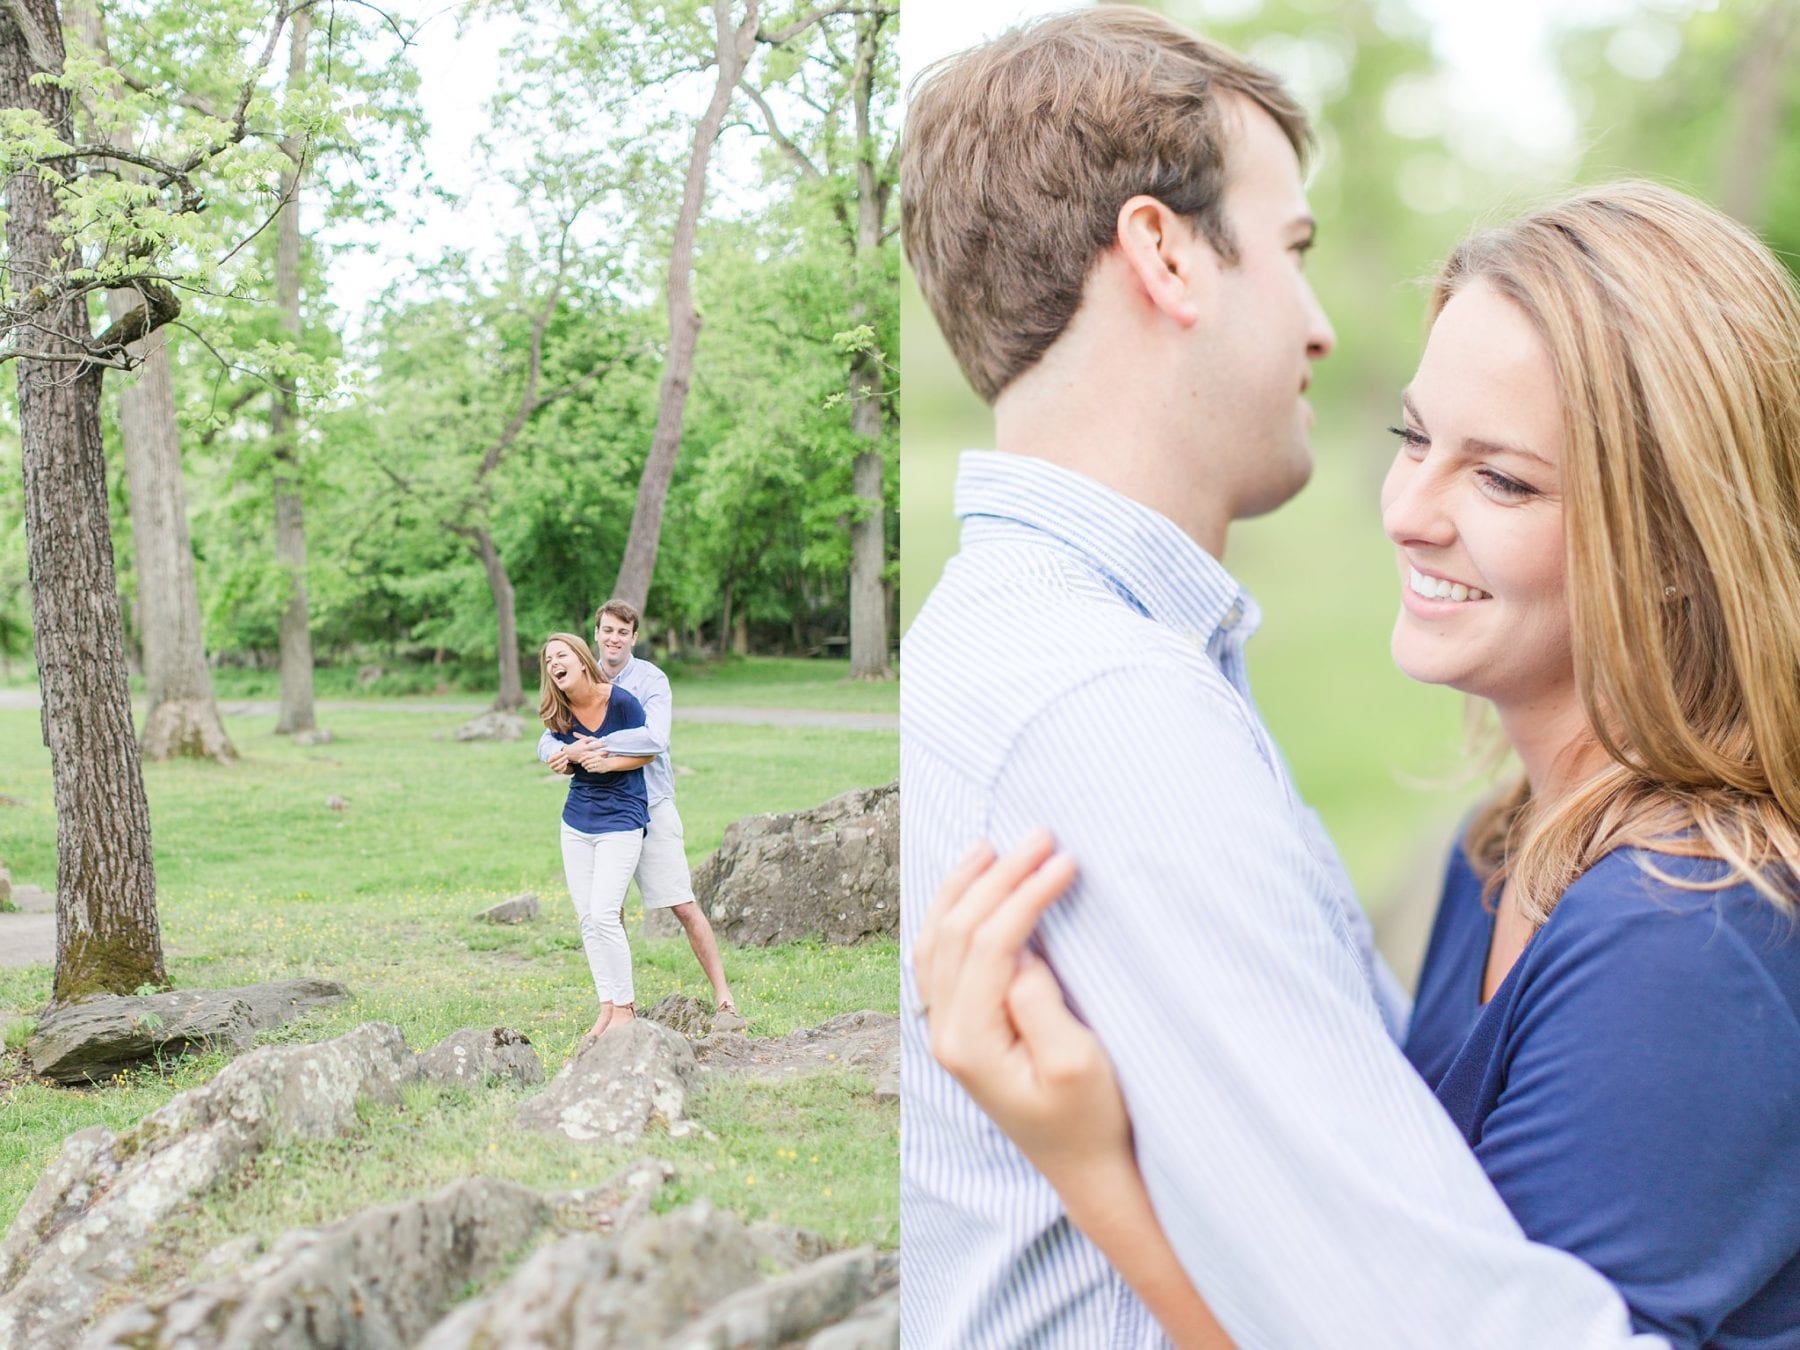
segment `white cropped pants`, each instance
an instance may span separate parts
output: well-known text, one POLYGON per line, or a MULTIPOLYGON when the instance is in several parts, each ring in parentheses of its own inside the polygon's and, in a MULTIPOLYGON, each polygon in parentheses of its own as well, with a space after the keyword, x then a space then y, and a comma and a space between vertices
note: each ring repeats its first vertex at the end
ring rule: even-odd
POLYGON ((638 863, 646 832, 641 829, 595 834, 584 833, 564 824, 561 828, 561 845, 566 878, 598 997, 601 1003, 630 1004, 634 1001, 630 951, 622 921, 622 908, 627 888, 638 863))

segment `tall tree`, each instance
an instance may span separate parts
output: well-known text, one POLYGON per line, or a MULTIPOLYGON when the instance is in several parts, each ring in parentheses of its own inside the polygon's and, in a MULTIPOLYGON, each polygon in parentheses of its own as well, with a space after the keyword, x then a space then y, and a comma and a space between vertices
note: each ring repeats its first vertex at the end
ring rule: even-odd
POLYGON ((894 78, 894 54, 883 32, 893 12, 877 4, 851 12, 851 52, 847 58, 839 49, 828 15, 815 20, 824 61, 838 87, 822 98, 812 96, 804 83, 807 66, 799 63, 790 77, 802 80, 801 99, 819 113, 810 152, 783 129, 768 93, 746 80, 744 86, 760 112, 768 134, 808 182, 823 186, 844 179, 833 207, 851 263, 847 388, 851 429, 858 444, 852 466, 853 508, 847 521, 850 537, 850 657, 852 678, 879 679, 890 677, 883 436, 887 417, 883 352, 872 339, 870 290, 894 284, 881 250, 892 242, 890 206, 896 176, 898 139, 888 122, 894 78), (848 135, 838 124, 847 105, 849 117, 848 135))
POLYGON ((222 239, 201 213, 212 187, 255 180, 273 165, 245 143, 253 122, 280 121, 287 110, 257 101, 262 79, 289 19, 318 0, 234 8, 231 18, 266 26, 246 51, 219 52, 218 66, 230 71, 237 94, 224 116, 203 118, 158 155, 105 142, 77 143, 72 127, 73 89, 104 89, 91 59, 69 68, 54 0, 0 0, 0 166, 10 180, 5 259, 0 274, 0 359, 16 362, 33 612, 47 742, 50 747, 58 829, 56 1001, 164 981, 147 805, 131 722, 106 499, 99 416, 102 371, 134 368, 133 346, 180 315, 176 283, 206 289, 228 275, 240 242, 222 239), (87 297, 110 290, 131 291, 140 303, 96 336, 88 323, 87 297), (121 180, 120 164, 147 171, 144 184, 121 180))
MULTIPOLYGON (((498 471, 541 412, 555 404, 586 391, 622 360, 615 353, 576 363, 580 373, 545 389, 546 345, 552 324, 567 301, 574 263, 572 235, 582 208, 576 206, 560 220, 553 275, 531 315, 521 377, 506 359, 507 353, 489 350, 471 361, 467 349, 454 355, 434 346, 429 377, 436 385, 450 368, 468 365, 470 378, 488 387, 478 392, 464 385, 456 423, 448 429, 435 426, 392 428, 392 440, 410 443, 411 458, 423 472, 401 467, 389 456, 378 461, 380 469, 399 491, 423 504, 436 526, 461 541, 480 564, 493 602, 497 640, 498 689, 494 709, 512 712, 524 705, 515 592, 503 551, 494 533, 494 497, 498 471), (485 421, 476 408, 505 408, 505 421, 481 442, 465 440, 469 427, 485 421), (445 468, 450 461, 469 467, 445 468), (496 366, 506 371, 495 380, 496 366)), ((509 303, 512 291, 528 295, 535 285, 527 272, 506 286, 496 298, 509 312, 487 323, 481 296, 468 295, 461 323, 444 317, 444 299, 429 302, 418 311, 396 310, 385 336, 399 343, 401 330, 412 324, 431 329, 431 341, 458 345, 504 338, 509 319, 515 322, 524 305, 509 303)), ((581 348, 591 351, 601 327, 590 308, 582 307, 581 348)), ((398 385, 404 377, 389 371, 398 385)))
MULTIPOLYGON (((276 733, 317 735, 313 695, 313 662, 307 588, 307 554, 298 401, 295 378, 289 370, 278 375, 271 405, 270 430, 274 461, 273 486, 276 557, 285 577, 288 598, 280 622, 280 702, 276 733)), ((300 287, 301 245, 300 192, 307 165, 308 141, 297 135, 282 139, 281 150, 290 163, 281 180, 282 199, 277 214, 277 306, 283 328, 296 346, 301 338, 300 287)), ((309 11, 296 13, 291 27, 288 78, 289 92, 302 88, 307 76, 307 49, 311 28, 309 11)))
POLYGON ((759 0, 746 0, 742 19, 735 18, 731 0, 713 0, 715 83, 708 105, 695 124, 679 212, 675 222, 667 285, 669 339, 654 434, 641 479, 626 546, 612 594, 644 609, 655 569, 664 509, 681 439, 682 422, 690 386, 701 321, 693 300, 693 251, 704 201, 707 172, 712 149, 731 106, 733 93, 746 68, 759 37, 759 0))
POLYGON ((14 315, 15 357, 34 627, 46 743, 50 746, 57 825, 57 951, 52 1001, 62 1002, 96 990, 126 990, 167 981, 156 910, 149 816, 129 703, 108 513, 99 403, 103 371, 150 322, 151 302, 95 340, 90 327, 80 253, 65 248, 53 180, 79 171, 66 151, 75 144, 70 93, 63 83, 64 45, 55 0, 8 0, 0 9, 0 107, 33 113, 52 144, 40 144, 38 156, 8 163, 7 269, 14 315))
MULTIPOLYGON (((119 423, 131 517, 148 707, 140 739, 141 754, 150 761, 186 756, 229 762, 237 758, 218 711, 206 662, 190 535, 166 329, 131 345, 127 355, 138 364, 136 377, 120 390, 119 423)), ((98 0, 82 0, 70 6, 69 20, 103 64, 111 64, 98 0)), ((117 323, 142 306, 144 298, 134 289, 114 289, 106 294, 109 317, 117 323)), ((98 126, 91 99, 88 106, 95 140, 107 139, 124 150, 135 150, 135 136, 130 125, 98 126)), ((132 165, 119 165, 121 178, 141 185, 144 172, 132 165)))

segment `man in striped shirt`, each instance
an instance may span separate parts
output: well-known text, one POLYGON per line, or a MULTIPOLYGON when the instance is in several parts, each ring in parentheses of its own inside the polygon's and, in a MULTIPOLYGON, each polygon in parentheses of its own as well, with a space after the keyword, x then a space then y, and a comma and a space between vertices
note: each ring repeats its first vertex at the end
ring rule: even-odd
MULTIPOLYGON (((928 72, 911 99, 902 181, 904 243, 922 289, 967 377, 994 409, 997 451, 965 455, 956 489, 963 544, 908 633, 902 707, 902 996, 916 1008, 910 947, 933 888, 975 839, 1006 848, 1041 824, 1081 863, 1078 883, 1039 925, 1043 952, 1114 1060, 1133 1119, 1139 1165, 1172 1245, 1220 1321, 1242 1347, 1644 1347, 1614 1289, 1573 1256, 1529 1243, 1396 1043, 1408 1015, 1330 843, 1301 800, 1249 694, 1243 652, 1259 611, 1220 562, 1230 522, 1276 508, 1309 476, 1309 369, 1335 341, 1300 267, 1314 230, 1301 181, 1305 117, 1272 77, 1153 14, 1107 5, 1020 29, 928 72)), ((906 1346, 1157 1346, 1161 1329, 1018 1151, 931 1059, 923 1017, 903 1026, 902 1339, 906 1346)))

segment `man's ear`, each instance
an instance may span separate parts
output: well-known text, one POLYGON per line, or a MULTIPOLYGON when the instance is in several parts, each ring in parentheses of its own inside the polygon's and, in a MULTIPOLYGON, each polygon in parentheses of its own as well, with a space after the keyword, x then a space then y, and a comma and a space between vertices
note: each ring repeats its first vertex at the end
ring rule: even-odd
POLYGON ((1119 209, 1115 238, 1123 258, 1151 303, 1181 327, 1190 327, 1199 320, 1216 274, 1215 255, 1207 243, 1191 225, 1154 196, 1139 194, 1128 199, 1119 209))

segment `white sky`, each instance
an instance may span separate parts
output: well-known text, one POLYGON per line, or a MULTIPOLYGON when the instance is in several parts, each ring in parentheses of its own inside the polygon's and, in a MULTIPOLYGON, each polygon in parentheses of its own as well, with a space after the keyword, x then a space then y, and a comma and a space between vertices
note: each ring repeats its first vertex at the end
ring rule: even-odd
MULTIPOLYGON (((1549 61, 1548 40, 1552 24, 1603 20, 1636 11, 1650 16, 1642 41, 1619 54, 1617 59, 1653 65, 1660 42, 1669 58, 1675 53, 1666 41, 1674 21, 1655 16, 1684 13, 1696 7, 1697 0, 1509 0, 1504 4, 1472 0, 1410 0, 1410 7, 1432 25, 1434 46, 1448 68, 1448 91, 1457 109, 1474 125, 1503 126, 1510 139, 1548 156, 1566 152, 1575 136, 1575 115, 1549 61)), ((1078 7, 1079 0, 904 0, 901 47, 904 80, 931 61, 979 41, 1026 17, 1078 7)), ((1183 16, 1246 17, 1261 8, 1258 0, 1189 0, 1170 8, 1183 16)), ((1326 22, 1324 6, 1318 6, 1321 26, 1326 22)))

